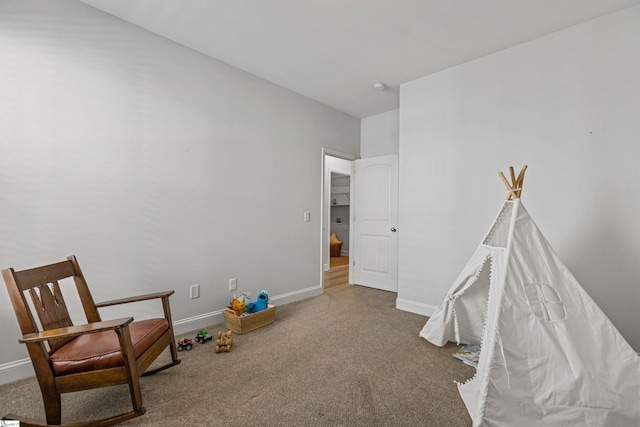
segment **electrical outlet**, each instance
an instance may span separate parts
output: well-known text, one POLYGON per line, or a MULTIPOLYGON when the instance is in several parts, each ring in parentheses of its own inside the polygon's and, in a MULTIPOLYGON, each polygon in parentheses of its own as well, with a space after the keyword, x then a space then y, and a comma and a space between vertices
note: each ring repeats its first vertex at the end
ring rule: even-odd
POLYGON ((198 285, 192 285, 190 288, 190 297, 191 299, 195 299, 199 298, 200 294, 200 286, 198 285))
POLYGON ((231 278, 233 279, 229 279, 229 291, 233 291, 237 290, 237 278, 231 278))

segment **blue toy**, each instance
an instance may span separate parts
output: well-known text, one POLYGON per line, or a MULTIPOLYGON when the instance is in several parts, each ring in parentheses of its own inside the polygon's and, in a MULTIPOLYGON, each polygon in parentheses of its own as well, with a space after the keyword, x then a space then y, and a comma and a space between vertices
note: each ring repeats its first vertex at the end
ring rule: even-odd
POLYGON ((255 302, 251 302, 247 304, 248 311, 250 314, 258 312, 268 308, 268 296, 267 292, 263 290, 259 293, 255 302))

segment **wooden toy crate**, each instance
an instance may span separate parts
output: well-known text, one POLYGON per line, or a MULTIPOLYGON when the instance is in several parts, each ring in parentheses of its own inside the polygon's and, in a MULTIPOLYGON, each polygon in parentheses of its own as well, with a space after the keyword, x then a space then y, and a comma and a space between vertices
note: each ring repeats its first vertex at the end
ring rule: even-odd
POLYGON ((276 311, 276 307, 270 304, 269 303, 268 308, 255 313, 239 317, 235 315, 232 311, 228 310, 223 311, 223 315, 226 327, 232 331, 240 334, 252 331, 266 325, 273 323, 276 311))

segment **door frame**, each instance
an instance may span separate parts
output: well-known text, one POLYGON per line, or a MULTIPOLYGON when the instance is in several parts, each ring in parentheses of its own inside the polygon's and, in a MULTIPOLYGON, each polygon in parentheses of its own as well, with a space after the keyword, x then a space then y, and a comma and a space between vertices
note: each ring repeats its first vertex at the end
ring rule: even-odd
MULTIPOLYGON (((351 162, 351 166, 348 174, 352 176, 353 163, 358 157, 354 155, 323 147, 321 153, 321 196, 320 223, 320 283, 324 289, 324 275, 325 267, 329 267, 324 263, 330 264, 329 253, 330 220, 331 198, 331 172, 345 174, 345 170, 332 170, 327 167, 326 157, 333 157, 351 162)), ((353 238, 353 227, 349 227, 349 238, 351 242, 353 238)), ((351 178, 350 193, 352 197, 354 189, 353 182, 351 178)), ((350 264, 349 269, 349 283, 351 283, 352 271, 350 264)))

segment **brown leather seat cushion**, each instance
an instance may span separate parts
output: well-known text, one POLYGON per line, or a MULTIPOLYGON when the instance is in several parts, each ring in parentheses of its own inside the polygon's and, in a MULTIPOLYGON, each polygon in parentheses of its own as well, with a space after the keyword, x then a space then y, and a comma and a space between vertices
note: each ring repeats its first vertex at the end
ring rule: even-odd
MULTIPOLYGON (((90 370, 96 370, 122 366, 124 362, 120 349, 119 341, 115 331, 104 331, 80 336, 68 343, 51 355, 53 366, 57 375, 63 375, 90 370)), ((135 357, 137 358, 147 350, 168 328, 168 322, 163 317, 132 322, 129 327, 135 357)))

